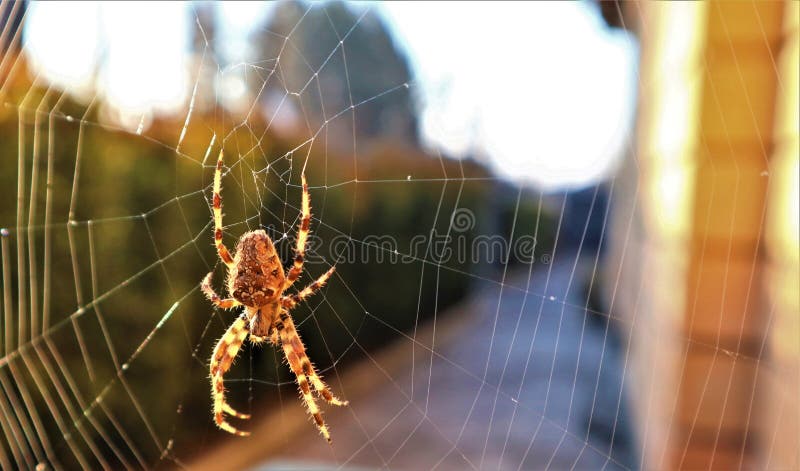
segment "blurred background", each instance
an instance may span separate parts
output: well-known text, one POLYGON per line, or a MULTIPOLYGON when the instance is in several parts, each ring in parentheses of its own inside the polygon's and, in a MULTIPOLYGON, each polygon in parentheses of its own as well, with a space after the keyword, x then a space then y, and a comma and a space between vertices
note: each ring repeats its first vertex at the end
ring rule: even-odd
POLYGON ((3 469, 155 468, 246 469, 800 469, 800 214, 798 88, 800 12, 797 2, 630 3, 626 2, 535 3, 341 2, 34 3, 2 1, 0 7, 0 254, 2 273, 0 352, 0 463, 3 469), (312 360, 348 408, 323 407, 335 443, 326 445, 304 411, 288 368, 275 348, 245 346, 225 380, 230 403, 254 417, 235 426, 254 432, 248 439, 232 437, 214 428, 207 358, 236 314, 215 310, 199 291, 199 281, 211 270, 222 294, 224 274, 215 252, 209 200, 216 156, 224 149, 225 238, 230 248, 244 231, 265 228, 290 264, 300 199, 300 172, 308 174, 314 216, 305 283, 336 264, 337 275, 322 292, 292 312, 312 360))

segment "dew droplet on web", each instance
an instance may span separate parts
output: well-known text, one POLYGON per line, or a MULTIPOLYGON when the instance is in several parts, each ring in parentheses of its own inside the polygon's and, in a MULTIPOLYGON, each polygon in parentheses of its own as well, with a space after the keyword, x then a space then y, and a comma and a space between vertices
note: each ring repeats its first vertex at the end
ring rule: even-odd
POLYGON ((551 301, 555 301, 556 300, 555 296, 549 296, 549 300, 551 301))
POLYGON ((412 177, 410 176, 412 175, 407 175, 407 181, 410 181, 412 177))

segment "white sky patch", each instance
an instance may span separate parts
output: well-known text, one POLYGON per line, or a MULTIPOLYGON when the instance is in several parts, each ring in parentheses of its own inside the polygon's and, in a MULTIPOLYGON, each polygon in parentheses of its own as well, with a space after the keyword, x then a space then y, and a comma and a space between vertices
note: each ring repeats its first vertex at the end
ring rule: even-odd
POLYGON ((140 114, 148 112, 172 112, 182 107, 191 93, 189 79, 189 65, 187 61, 189 16, 183 4, 174 2, 153 3, 143 2, 122 2, 118 3, 104 3, 101 8, 103 20, 102 24, 107 42, 106 47, 106 61, 101 73, 101 88, 107 97, 114 105, 130 114, 140 114))
POLYGON ((99 35, 98 26, 99 5, 94 3, 75 2, 47 3, 34 2, 29 5, 25 25, 25 47, 35 71, 42 74, 57 86, 65 89, 69 89, 80 95, 88 92, 91 85, 91 76, 97 65, 99 35))
POLYGON ((625 151, 626 140, 632 126, 637 88, 636 45, 628 34, 610 32, 589 5, 577 3, 465 3, 455 6, 451 3, 388 2, 379 4, 379 8, 392 24, 402 45, 408 50, 417 79, 415 85, 422 98, 422 133, 427 142, 460 157, 479 151, 488 154, 492 164, 500 174, 519 181, 527 181, 548 189, 580 186, 596 182, 610 171, 625 151))
POLYGON ((218 43, 214 45, 226 60, 235 63, 247 60, 253 61, 259 59, 247 56, 251 50, 248 38, 258 26, 262 26, 277 4, 273 2, 229 1, 215 3, 217 15, 217 21, 220 28, 217 37, 218 43))
POLYGON ((57 86, 81 94, 96 85, 96 91, 103 95, 111 105, 125 115, 174 112, 185 107, 190 91, 187 60, 189 14, 186 4, 175 2, 150 3, 146 2, 91 3, 87 2, 35 2, 30 5, 25 27, 25 48, 36 71, 41 73, 57 86))

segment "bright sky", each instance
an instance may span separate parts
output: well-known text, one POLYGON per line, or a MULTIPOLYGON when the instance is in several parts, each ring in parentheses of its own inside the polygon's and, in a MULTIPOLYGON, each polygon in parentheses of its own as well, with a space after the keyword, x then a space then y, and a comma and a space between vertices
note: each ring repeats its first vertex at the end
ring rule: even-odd
MULTIPOLYGON (((625 33, 608 30, 590 3, 447 3, 389 2, 368 5, 385 18, 400 45, 408 52, 416 79, 411 83, 422 102, 421 127, 426 144, 458 157, 482 153, 500 175, 550 189, 580 186, 595 182, 610 171, 626 149, 626 138, 632 126, 637 88, 636 42, 625 33)), ((191 3, 40 3, 30 3, 26 31, 26 47, 39 71, 61 86, 87 95, 92 89, 86 78, 99 71, 97 87, 123 114, 137 118, 148 111, 184 113, 191 86, 185 52, 189 46, 189 27, 194 28, 195 14, 191 3)), ((247 61, 247 35, 268 16, 274 4, 227 2, 215 5, 220 20, 218 36, 222 56, 234 62, 247 61)))

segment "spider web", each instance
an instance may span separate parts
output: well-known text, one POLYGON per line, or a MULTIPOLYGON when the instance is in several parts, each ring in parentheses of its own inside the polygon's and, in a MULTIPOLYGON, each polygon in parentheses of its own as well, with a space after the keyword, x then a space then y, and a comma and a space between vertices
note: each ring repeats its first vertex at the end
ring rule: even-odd
MULTIPOLYGON (((240 63, 226 63, 201 6, 192 7, 191 27, 197 46, 188 100, 178 115, 117 116, 100 91, 60 89, 27 62, 21 29, 13 21, 3 22, 0 98, 3 142, 2 177, 2 357, 0 361, 0 463, 4 469, 139 468, 161 467, 303 469, 316 466, 393 469, 632 469, 692 465, 692 436, 711 437, 711 466, 779 466, 781 443, 798 435, 789 418, 762 426, 757 438, 728 436, 731 409, 742 409, 745 434, 760 416, 763 394, 774 398, 778 416, 797 417, 796 384, 755 381, 739 385, 741 367, 757 378, 788 371, 779 358, 769 356, 771 336, 752 337, 753 329, 776 330, 782 305, 768 296, 758 311, 764 322, 750 324, 748 305, 761 295, 758 261, 742 268, 735 253, 735 222, 721 228, 710 207, 695 211, 695 224, 721 237, 693 248, 678 237, 659 242, 666 253, 720 259, 719 286, 689 277, 687 266, 666 271, 662 281, 644 269, 668 267, 645 247, 652 215, 648 199, 664 185, 644 179, 647 164, 632 158, 603 185, 579 192, 553 192, 514 184, 490 171, 481 157, 457 159, 418 145, 412 98, 423 86, 408 70, 364 49, 381 23, 375 7, 327 3, 282 8, 283 21, 256 31, 265 48, 240 63), (220 294, 224 274, 214 250, 210 198, 216 155, 225 149, 223 185, 225 241, 230 248, 244 231, 265 228, 287 264, 291 259, 300 206, 299 173, 305 168, 311 189, 312 235, 301 287, 335 264, 338 272, 326 288, 292 312, 311 357, 334 392, 352 405, 341 409, 322 406, 335 443, 331 448, 320 439, 297 397, 294 380, 277 350, 246 345, 225 380, 231 404, 254 417, 236 426, 253 432, 251 439, 230 439, 212 425, 207 358, 236 313, 215 311, 199 292, 199 281, 211 270, 220 294), (658 317, 671 314, 663 286, 684 290, 692 323, 708 310, 699 299, 729 289, 729 279, 744 276, 747 299, 741 312, 717 306, 719 322, 706 337, 667 324, 658 317), (697 405, 679 393, 659 397, 659 376, 677 375, 698 394, 697 405), (232 105, 221 105, 228 83, 246 85, 253 94, 232 105), (680 434, 675 458, 651 436, 680 434), (666 415, 662 428, 634 418, 666 415), (655 353, 677 348, 674 365, 655 353), (378 76, 368 87, 362 76, 370 69, 378 76), (696 350, 711 361, 697 367, 696 350), (744 399, 733 393, 752 388, 744 399)), ((792 172, 791 165, 770 160, 770 148, 759 147, 757 165, 736 167, 736 186, 710 190, 731 196, 733 209, 755 204, 757 214, 756 249, 767 244, 769 201, 747 201, 748 180, 766 175, 768 193, 792 172)), ((635 5, 619 18, 638 25, 640 35, 656 34, 665 25, 648 23, 658 16, 635 5)), ((710 82, 711 99, 723 104, 730 82, 743 81, 744 66, 735 61, 734 76, 710 82)), ((771 56, 770 71, 778 77, 777 94, 797 97, 796 84, 781 80, 784 63, 797 59, 771 56)), ((27 18, 21 3, 5 2, 0 18, 27 18)), ((657 90, 664 79, 638 75, 640 90, 657 90)), ((737 145, 736 123, 722 120, 727 145, 737 145)), ((745 97, 753 121, 761 111, 753 97, 745 97)), ((623 152, 634 156, 643 147, 632 140, 623 152)), ((770 18, 761 18, 764 38, 771 34, 770 18)), ((726 41, 737 60, 737 41, 730 35, 726 41)))

